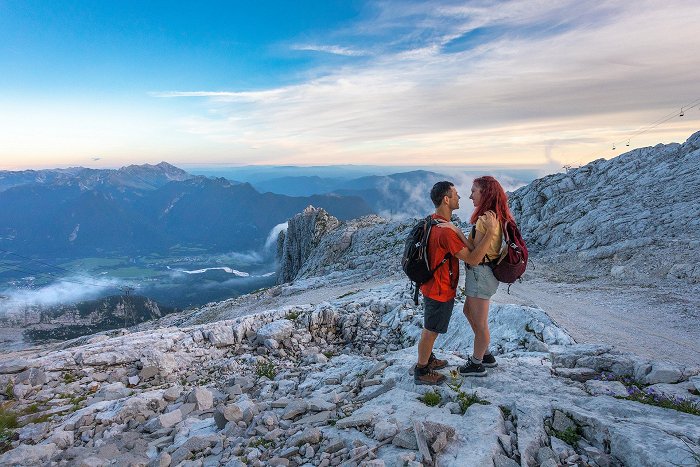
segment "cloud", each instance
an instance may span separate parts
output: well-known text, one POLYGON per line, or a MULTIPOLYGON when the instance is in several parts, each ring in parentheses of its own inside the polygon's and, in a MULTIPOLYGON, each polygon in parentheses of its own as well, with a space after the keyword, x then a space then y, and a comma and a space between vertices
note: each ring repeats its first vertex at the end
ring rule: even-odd
MULTIPOLYGON (((152 94, 161 97, 196 97, 209 99, 210 112, 181 121, 182 129, 220 143, 260 148, 256 155, 258 163, 338 163, 351 160, 355 163, 451 164, 524 163, 548 164, 598 158, 600 149, 658 118, 660 114, 697 97, 696 49, 700 46, 694 19, 700 16, 700 3, 685 1, 624 3, 567 1, 556 5, 534 0, 525 2, 429 3, 379 2, 378 11, 353 28, 333 34, 333 43, 342 44, 343 34, 350 45, 315 46, 314 50, 337 46, 336 51, 355 50, 352 45, 365 40, 378 44, 370 60, 345 64, 293 85, 251 92, 187 91, 152 94)), ((656 144, 668 128, 636 138, 635 144, 656 144)), ((697 117, 673 128, 686 137, 697 125, 697 117)))
POLYGON ((266 240, 263 250, 266 251, 272 251, 274 254, 274 249, 276 245, 277 240, 281 231, 286 231, 288 227, 288 221, 277 225, 271 230, 266 240))
POLYGON ((0 315, 20 313, 29 307, 49 307, 62 304, 66 304, 98 298, 110 289, 114 289, 124 284, 124 282, 115 280, 94 278, 90 280, 90 284, 86 285, 84 276, 62 278, 54 283, 38 289, 27 289, 7 288, 0 293, 5 298, 0 301, 0 315))
POLYGON ((369 55, 369 52, 345 47, 330 45, 315 45, 310 44, 306 45, 294 45, 290 48, 293 50, 318 52, 351 57, 359 57, 369 55))

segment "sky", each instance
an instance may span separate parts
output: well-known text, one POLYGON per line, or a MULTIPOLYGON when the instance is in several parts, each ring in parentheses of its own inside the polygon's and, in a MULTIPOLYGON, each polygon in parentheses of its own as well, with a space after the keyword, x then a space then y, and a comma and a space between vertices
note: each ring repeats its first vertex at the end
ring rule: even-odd
POLYGON ((581 164, 643 146, 683 141, 700 128, 699 2, 695 0, 638 1, 634 2, 570 0, 476 1, 230 1, 212 2, 0 0, 0 170, 76 166, 109 167, 166 161, 181 167, 260 164, 277 165, 359 164, 426 167, 468 165, 557 167, 581 164))

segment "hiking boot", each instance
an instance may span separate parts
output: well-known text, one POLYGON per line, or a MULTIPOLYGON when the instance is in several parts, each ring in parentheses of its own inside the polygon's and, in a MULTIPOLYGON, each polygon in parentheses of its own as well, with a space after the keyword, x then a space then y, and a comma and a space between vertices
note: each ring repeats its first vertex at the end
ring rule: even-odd
POLYGON ((421 368, 417 364, 414 368, 414 380, 415 384, 436 385, 442 384, 446 378, 445 376, 431 369, 429 365, 421 368))
POLYGON ((428 361, 428 367, 432 370, 438 370, 446 367, 448 364, 447 360, 442 360, 435 357, 434 353, 431 353, 431 354, 428 361))
POLYGON ((469 357, 465 365, 458 367, 459 374, 463 376, 473 376, 482 377, 487 375, 487 372, 483 365, 484 364, 480 364, 474 363, 469 357))
POLYGON ((498 364, 495 358, 492 354, 485 354, 483 357, 482 361, 482 365, 487 368, 493 368, 498 366, 498 364))

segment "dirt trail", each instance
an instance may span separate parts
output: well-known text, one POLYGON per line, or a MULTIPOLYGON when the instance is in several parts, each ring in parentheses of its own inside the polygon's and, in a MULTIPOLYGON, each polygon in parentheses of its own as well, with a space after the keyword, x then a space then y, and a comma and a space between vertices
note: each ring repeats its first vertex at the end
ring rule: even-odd
POLYGON ((700 366, 700 300, 696 291, 689 290, 683 294, 673 289, 667 290, 652 288, 615 286, 596 281, 575 284, 555 283, 535 278, 512 286, 508 295, 506 286, 501 284, 493 302, 539 306, 579 343, 596 343, 613 345, 620 351, 632 353, 655 360, 663 360, 691 366, 700 366))

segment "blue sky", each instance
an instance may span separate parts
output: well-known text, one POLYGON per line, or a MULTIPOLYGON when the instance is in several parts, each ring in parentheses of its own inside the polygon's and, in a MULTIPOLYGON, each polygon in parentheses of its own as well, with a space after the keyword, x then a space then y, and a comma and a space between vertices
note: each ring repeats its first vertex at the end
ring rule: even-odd
POLYGON ((364 164, 424 166, 473 164, 562 166, 613 156, 612 142, 622 147, 631 136, 631 147, 682 140, 700 128, 700 99, 697 22, 700 17, 700 2, 686 0, 625 2, 577 1, 458 2, 356 1, 158 2, 130 1, 0 1, 0 168, 11 169, 76 165, 115 167, 132 163, 154 163, 165 160, 183 167, 211 164, 364 164), (683 115, 635 137, 639 130, 694 103, 683 115))

